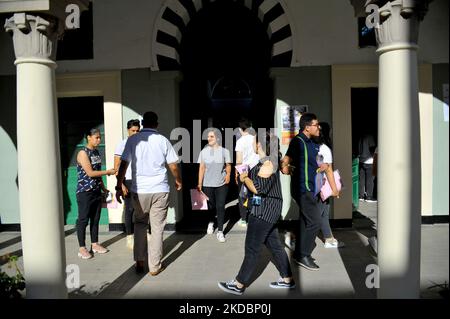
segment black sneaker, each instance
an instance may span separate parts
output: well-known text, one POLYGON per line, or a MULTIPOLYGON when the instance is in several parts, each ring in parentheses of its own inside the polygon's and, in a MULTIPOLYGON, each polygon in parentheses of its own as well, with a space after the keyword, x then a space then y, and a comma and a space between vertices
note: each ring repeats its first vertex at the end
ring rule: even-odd
POLYGON ((312 257, 304 256, 306 257, 301 257, 300 259, 296 260, 295 259, 296 263, 305 268, 309 270, 315 271, 319 270, 319 266, 312 260, 312 257))
POLYGON ((218 285, 219 288, 228 293, 234 294, 237 295, 242 295, 245 290, 245 288, 239 288, 235 280, 232 280, 228 282, 219 282, 218 285))
POLYGON ((285 282, 282 278, 279 278, 278 281, 274 282, 271 282, 270 285, 271 288, 280 289, 291 289, 295 288, 295 283, 292 279, 289 283, 285 282))

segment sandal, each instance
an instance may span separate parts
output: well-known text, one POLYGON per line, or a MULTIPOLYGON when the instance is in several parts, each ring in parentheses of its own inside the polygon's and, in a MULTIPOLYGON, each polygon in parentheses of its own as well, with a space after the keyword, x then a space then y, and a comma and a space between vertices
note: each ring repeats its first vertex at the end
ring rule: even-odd
POLYGON ((93 257, 91 253, 86 250, 88 249, 83 250, 85 251, 79 251, 78 253, 78 257, 82 259, 91 259, 93 257))
POLYGON ((92 247, 92 249, 93 253, 104 254, 108 252, 109 252, 109 250, 99 245, 97 245, 98 248, 97 249, 92 247))

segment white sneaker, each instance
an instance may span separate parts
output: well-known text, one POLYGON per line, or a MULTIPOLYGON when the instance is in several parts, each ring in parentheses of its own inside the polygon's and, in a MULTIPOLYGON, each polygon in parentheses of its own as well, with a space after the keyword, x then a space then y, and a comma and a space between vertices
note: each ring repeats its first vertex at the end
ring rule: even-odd
POLYGON ((207 230, 207 234, 213 234, 214 232, 214 223, 212 222, 211 221, 208 225, 207 230))
POLYGON ((345 246, 346 245, 342 242, 337 241, 339 240, 334 239, 332 240, 326 240, 324 246, 324 248, 340 248, 345 246))
POLYGON ((217 231, 217 238, 219 242, 224 243, 226 240, 224 235, 223 232, 219 231, 218 233, 217 231))
POLYGON ((133 250, 134 242, 134 235, 127 235, 126 241, 126 245, 128 249, 133 250))

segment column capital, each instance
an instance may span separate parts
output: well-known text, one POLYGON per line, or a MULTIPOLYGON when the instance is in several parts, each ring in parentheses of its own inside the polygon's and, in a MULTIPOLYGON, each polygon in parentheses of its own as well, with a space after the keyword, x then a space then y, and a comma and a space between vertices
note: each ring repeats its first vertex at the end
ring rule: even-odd
POLYGON ((57 18, 47 15, 33 15, 25 13, 15 13, 12 17, 6 20, 5 27, 6 31, 12 34, 13 38, 16 60, 15 64, 29 62, 49 64, 55 64, 57 39, 64 31, 64 26, 59 23, 57 18))
POLYGON ((377 53, 380 54, 388 51, 402 49, 411 49, 415 50, 418 48, 419 24, 423 19, 428 9, 428 5, 431 0, 395 0, 393 1, 367 1, 367 5, 380 3, 382 6, 378 8, 379 18, 379 25, 375 29, 376 37, 378 45, 377 53))

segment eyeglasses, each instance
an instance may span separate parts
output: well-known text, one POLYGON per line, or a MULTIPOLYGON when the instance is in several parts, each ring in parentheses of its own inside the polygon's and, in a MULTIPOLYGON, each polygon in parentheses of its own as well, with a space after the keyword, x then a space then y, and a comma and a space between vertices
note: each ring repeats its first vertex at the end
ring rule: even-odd
POLYGON ((317 124, 311 124, 307 126, 315 126, 319 128, 320 128, 320 124, 316 123, 317 124))

